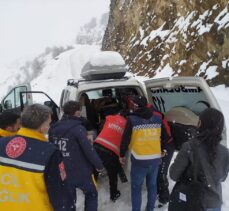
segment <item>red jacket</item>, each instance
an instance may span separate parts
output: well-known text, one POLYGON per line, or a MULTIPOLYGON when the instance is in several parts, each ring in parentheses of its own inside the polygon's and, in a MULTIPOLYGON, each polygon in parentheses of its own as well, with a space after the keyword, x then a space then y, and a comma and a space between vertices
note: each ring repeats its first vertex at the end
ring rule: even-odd
POLYGON ((120 156, 120 144, 123 132, 125 128, 126 122, 127 120, 122 116, 118 114, 114 115, 108 115, 106 118, 106 120, 102 130, 97 137, 95 141, 95 143, 97 143, 112 151, 117 155, 120 156))

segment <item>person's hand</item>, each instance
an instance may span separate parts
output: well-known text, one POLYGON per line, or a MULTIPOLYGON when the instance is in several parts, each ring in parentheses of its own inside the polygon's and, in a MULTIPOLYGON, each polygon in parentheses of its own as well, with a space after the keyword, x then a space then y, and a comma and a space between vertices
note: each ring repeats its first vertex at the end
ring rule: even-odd
POLYGON ((161 156, 164 157, 167 155, 167 150, 164 149, 161 153, 161 156))
POLYGON ((96 171, 97 171, 99 176, 102 177, 106 176, 107 174, 106 169, 104 168, 100 169, 96 169, 96 171))
POLYGON ((93 145, 94 141, 93 135, 91 134, 87 134, 87 137, 91 144, 93 145))
POLYGON ((126 158, 124 157, 120 157, 119 160, 121 164, 121 165, 125 165, 126 161, 126 158))

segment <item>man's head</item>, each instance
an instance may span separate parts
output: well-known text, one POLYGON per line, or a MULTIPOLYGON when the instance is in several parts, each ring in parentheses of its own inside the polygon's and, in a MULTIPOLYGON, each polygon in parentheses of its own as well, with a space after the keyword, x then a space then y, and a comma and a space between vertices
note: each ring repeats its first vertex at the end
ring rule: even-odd
POLYGON ((134 96, 130 97, 128 105, 129 109, 135 111, 136 109, 146 107, 147 103, 147 99, 143 96, 134 96))
POLYGON ((7 131, 12 132, 16 132, 20 127, 20 115, 17 114, 13 112, 9 111, 5 111, 1 114, 0 115, 0 128, 7 131))
POLYGON ((27 128, 32 129, 44 134, 48 131, 51 120, 51 117, 52 111, 48 106, 39 104, 32 104, 34 105, 27 106, 22 113, 21 120, 21 126, 27 128))
POLYGON ((81 107, 79 102, 73 101, 69 101, 65 103, 63 107, 64 114, 66 115, 73 116, 77 116, 79 117, 81 113, 81 107))

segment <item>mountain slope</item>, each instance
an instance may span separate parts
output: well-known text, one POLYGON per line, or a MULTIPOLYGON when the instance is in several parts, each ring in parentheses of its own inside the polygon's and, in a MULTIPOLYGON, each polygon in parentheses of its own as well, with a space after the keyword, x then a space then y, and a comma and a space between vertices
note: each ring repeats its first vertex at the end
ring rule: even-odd
POLYGON ((103 41, 102 50, 117 50, 122 54, 133 72, 143 75, 152 77, 163 71, 171 70, 171 76, 182 75, 197 75, 205 77, 211 85, 224 84, 229 85, 229 6, 227 0, 195 0, 182 0, 178 1, 170 0, 146 0, 142 1, 122 0, 111 0, 110 9, 110 14, 108 24, 103 41))

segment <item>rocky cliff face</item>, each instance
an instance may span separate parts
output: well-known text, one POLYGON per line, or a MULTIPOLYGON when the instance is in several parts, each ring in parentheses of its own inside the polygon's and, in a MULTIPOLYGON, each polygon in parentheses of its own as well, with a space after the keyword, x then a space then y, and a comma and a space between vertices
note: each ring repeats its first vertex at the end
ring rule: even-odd
POLYGON ((204 77, 212 86, 224 83, 229 87, 229 5, 228 0, 111 0, 108 25, 106 29, 102 47, 103 50, 115 50, 121 53, 132 71, 138 74, 152 77, 156 75, 159 76, 167 75, 174 76, 191 76, 195 75, 204 77))

